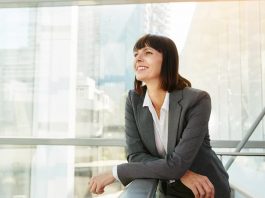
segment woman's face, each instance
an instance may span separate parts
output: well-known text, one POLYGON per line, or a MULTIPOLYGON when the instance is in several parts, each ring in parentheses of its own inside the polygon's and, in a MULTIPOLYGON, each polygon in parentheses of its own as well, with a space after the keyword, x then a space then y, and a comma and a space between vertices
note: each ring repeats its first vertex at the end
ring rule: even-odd
POLYGON ((158 81, 160 81, 160 75, 163 57, 161 53, 153 48, 146 46, 145 47, 138 50, 134 52, 134 57, 135 57, 134 61, 134 66, 136 78, 137 80, 145 82, 147 84, 151 82, 158 81))

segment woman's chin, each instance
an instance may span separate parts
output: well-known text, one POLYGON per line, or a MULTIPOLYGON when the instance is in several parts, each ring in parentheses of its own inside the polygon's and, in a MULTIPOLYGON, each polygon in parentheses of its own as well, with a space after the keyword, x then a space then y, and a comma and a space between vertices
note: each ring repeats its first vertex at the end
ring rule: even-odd
POLYGON ((140 76, 137 76, 136 74, 136 79, 139 81, 144 81, 144 78, 140 76))

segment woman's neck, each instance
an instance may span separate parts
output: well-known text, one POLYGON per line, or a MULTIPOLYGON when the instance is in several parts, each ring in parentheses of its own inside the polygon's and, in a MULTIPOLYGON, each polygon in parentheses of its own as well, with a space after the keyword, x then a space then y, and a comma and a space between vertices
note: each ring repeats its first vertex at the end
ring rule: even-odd
POLYGON ((152 86, 151 87, 147 85, 147 88, 148 94, 151 100, 153 105, 155 108, 155 109, 160 111, 161 108, 163 104, 165 97, 166 93, 167 92, 160 87, 156 87, 152 86))

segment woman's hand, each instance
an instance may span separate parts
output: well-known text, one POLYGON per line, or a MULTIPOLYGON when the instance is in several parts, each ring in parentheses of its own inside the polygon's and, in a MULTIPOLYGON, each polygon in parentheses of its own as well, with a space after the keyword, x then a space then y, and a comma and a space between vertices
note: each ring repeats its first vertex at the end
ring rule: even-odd
POLYGON ((114 182, 115 180, 114 176, 112 175, 112 171, 108 171, 108 172, 103 173, 96 176, 93 176, 90 180, 88 184, 89 184, 89 189, 91 193, 100 194, 104 193, 104 188, 108 185, 114 182))
POLYGON ((208 178, 208 177, 198 174, 188 170, 180 179, 182 183, 192 191, 195 196, 195 198, 214 198, 214 187, 213 185, 208 178))

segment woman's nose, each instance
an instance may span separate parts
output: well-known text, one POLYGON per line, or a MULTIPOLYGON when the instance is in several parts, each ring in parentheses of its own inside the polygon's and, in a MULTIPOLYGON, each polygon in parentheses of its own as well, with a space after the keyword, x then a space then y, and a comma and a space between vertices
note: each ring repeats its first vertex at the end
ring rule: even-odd
POLYGON ((143 58, 141 54, 139 54, 135 57, 136 61, 136 62, 140 62, 143 61, 143 58))

